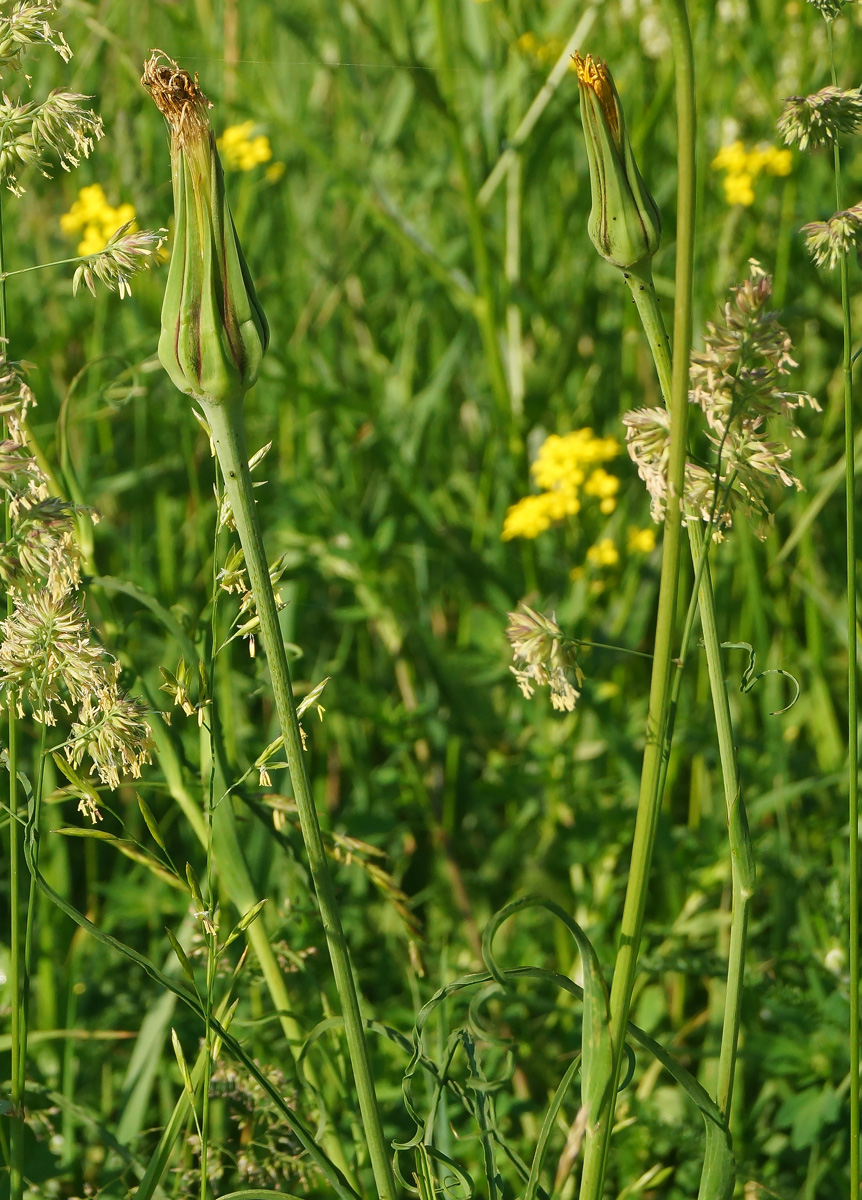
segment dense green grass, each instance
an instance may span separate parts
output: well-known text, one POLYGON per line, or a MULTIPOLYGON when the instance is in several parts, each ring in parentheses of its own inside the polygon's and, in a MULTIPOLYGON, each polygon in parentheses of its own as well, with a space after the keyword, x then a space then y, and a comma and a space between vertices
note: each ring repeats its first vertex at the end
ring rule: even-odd
MULTIPOLYGON (((648 524, 648 499, 625 455, 612 465, 622 482, 619 509, 607 520, 594 509, 530 542, 500 540, 505 509, 529 490, 529 459, 544 435, 583 427, 621 437, 621 412, 660 401, 651 361, 622 281, 597 258, 586 236, 589 190, 574 74, 566 76, 522 150, 521 280, 505 283, 505 181, 480 214, 481 248, 471 236, 469 205, 549 70, 516 39, 567 40, 587 5, 448 2, 448 69, 443 69, 428 0, 265 3, 73 2, 61 22, 77 55, 67 69, 46 50, 31 58, 34 95, 61 84, 93 95, 108 135, 74 175, 29 180, 25 199, 3 198, 10 269, 72 253, 57 223, 85 183, 100 182, 112 203, 133 202, 142 227, 167 225, 172 209, 164 123, 137 82, 148 49, 158 45, 202 78, 217 130, 250 119, 260 123, 286 173, 270 183, 261 168, 228 177, 235 220, 272 329, 272 346, 246 408, 251 447, 273 440, 257 499, 271 554, 286 554, 284 627, 301 692, 328 675, 323 722, 307 716, 308 760, 321 813, 333 832, 370 843, 409 901, 410 922, 369 875, 367 854, 334 869, 350 948, 369 1015, 408 1036, 417 1010, 443 982, 481 965, 477 944, 489 916, 515 895, 539 891, 575 915, 610 971, 626 876, 643 742, 649 662, 604 648, 586 654, 584 692, 574 714, 553 713, 544 697, 523 700, 510 674, 505 613, 526 597, 582 639, 650 651, 659 557, 625 553, 625 529, 648 524), (516 303, 524 330, 524 411, 513 414, 494 356, 462 294, 483 288, 482 251, 487 257, 486 294, 498 332, 516 303), (591 566, 585 550, 605 534, 622 546, 617 567, 591 566), (452 130, 466 143, 469 179, 459 171, 452 130)), ((844 1195, 847 1176, 847 998, 843 964, 827 952, 847 942, 843 582, 838 281, 810 266, 797 227, 832 212, 827 158, 796 155, 790 177, 759 179, 754 206, 728 208, 711 161, 734 119, 745 142, 772 141, 782 98, 828 82, 822 19, 800 0, 748 0, 691 3, 699 72, 701 164, 696 329, 757 258, 773 274, 800 364, 797 382, 822 400, 793 456, 807 492, 776 496, 775 521, 763 543, 742 523, 713 553, 722 637, 754 646, 759 666, 792 671, 803 691, 786 714, 787 682, 774 673, 734 700, 735 731, 758 868, 733 1129, 745 1199, 844 1195)), ((88 586, 90 616, 133 690, 165 709, 159 666, 174 669, 183 652, 166 614, 207 654, 215 515, 207 439, 155 360, 163 272, 137 278, 131 299, 71 297, 65 268, 10 280, 10 354, 36 364, 34 433, 64 492, 100 511, 87 572, 132 586, 88 586)), ((168 1037, 173 1023, 191 1060, 203 1029, 148 979, 39 900, 31 1076, 34 1129, 26 1166, 37 1196, 122 1198, 139 1178, 116 1143, 145 1164, 182 1088, 168 1037)), ((677 729, 633 1017, 709 1086, 718 1054, 729 893, 728 851, 705 664, 691 653, 677 729)), ((337 1005, 294 825, 274 836, 268 796, 290 794, 283 772, 267 790, 250 777, 235 802, 241 845, 299 1027, 308 1035, 337 1005)), ((654 267, 660 296, 672 303, 675 167, 672 61, 648 36, 660 5, 606 0, 584 46, 612 63, 641 167, 665 217, 665 240, 654 267)), ((161 965, 170 957, 164 927, 183 928, 187 898, 106 845, 51 835, 49 829, 83 822, 60 792, 45 814, 43 868, 53 885, 101 927, 161 965)), ((485 1028, 512 1036, 516 1074, 494 1095, 500 1137, 528 1162, 550 1095, 581 1039, 578 1007, 538 986, 519 985, 518 996, 476 1014, 485 1028)), ((644 1058, 619 1102, 609 1196, 657 1164, 671 1168, 647 1194, 678 1200, 696 1194, 702 1126, 679 1090, 644 1058)), ((204 853, 176 797, 183 786, 199 808, 209 761, 196 721, 176 713, 141 784, 105 797, 105 829, 153 845, 134 800, 138 790, 156 814, 174 859, 203 871, 204 853)), ((291 1154, 271 1108, 247 1116, 224 1057, 215 1121, 220 1195, 244 1184, 236 1158, 250 1131, 264 1186, 330 1194, 291 1154)), ((237 642, 220 659, 213 691, 230 771, 238 777, 276 735, 264 664, 237 642)), ((254 954, 239 975, 234 1032, 265 1070, 292 1074, 291 1058, 254 954)), ((541 965, 580 978, 572 944, 549 920, 529 913, 506 927, 499 944, 504 965, 541 965)), ((349 1162, 356 1137, 342 1044, 328 1031, 308 1049, 349 1162)), ((413 1132, 399 1092, 407 1051, 385 1038, 373 1042, 387 1132, 400 1139, 413 1132)), ((438 1142, 485 1188, 476 1129, 454 1108, 438 1142)), ((856 85, 861 13, 852 7, 837 40, 840 82, 856 85)), ((197 1195, 189 1141, 178 1143, 165 1195, 197 1195)), ((467 1015, 466 1002, 450 1000, 428 1043, 434 1055, 467 1015)), ((491 1035, 479 1048, 487 1078, 506 1075, 505 1055, 491 1035)), ((851 143, 845 155, 847 196, 858 199, 862 157, 851 143)), ((551 1143, 555 1164, 578 1104, 571 1098, 551 1143)), ((234 921, 231 880, 221 879, 225 931, 234 921)), ((744 653, 725 659, 732 686, 743 678, 744 653)), ((295 1105, 311 1124, 317 1100, 300 1090, 295 1105)), ((852 264, 855 323, 860 328, 859 272, 852 264)), ((521 1194, 504 1159, 504 1195, 521 1194)))

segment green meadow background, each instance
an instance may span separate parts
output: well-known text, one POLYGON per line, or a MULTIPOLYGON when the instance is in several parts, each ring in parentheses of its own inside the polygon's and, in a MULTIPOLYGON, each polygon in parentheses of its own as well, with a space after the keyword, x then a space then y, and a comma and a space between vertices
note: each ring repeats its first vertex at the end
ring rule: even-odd
MULTIPOLYGON (((620 478, 619 506, 607 517, 594 504, 533 540, 500 540, 506 509, 530 491, 529 462, 546 435, 583 428, 622 438, 621 413, 661 399, 629 293, 588 242, 589 183, 574 74, 568 71, 517 154, 521 181, 480 192, 570 36, 612 65, 642 172, 664 215, 655 282, 669 316, 673 297, 675 174, 673 68, 659 4, 640 0, 444 0, 444 46, 428 0, 67 0, 58 19, 76 53, 69 67, 47 49, 27 58, 34 97, 58 85, 92 95, 107 134, 75 173, 27 177, 24 199, 3 195, 3 218, 9 270, 76 253, 59 222, 85 184, 100 183, 111 205, 133 204, 141 228, 168 226, 172 212, 167 130, 139 81, 143 59, 158 46, 200 77, 217 131, 252 120, 285 170, 228 172, 232 211, 273 335, 260 380, 245 402, 250 449, 272 441, 256 496, 271 556, 285 555, 283 626, 300 694, 327 676, 323 719, 307 714, 308 765, 324 823, 337 836, 336 886, 366 1012, 404 1035, 437 986, 480 965, 481 931, 497 908, 528 891, 556 900, 585 927, 609 975, 625 886, 644 734, 649 662, 624 650, 650 651, 660 556, 627 551, 628 530, 649 525, 647 496, 624 452, 606 467, 620 478), (556 617, 572 636, 621 648, 586 651, 584 692, 573 714, 552 712, 546 694, 524 700, 510 672, 505 615, 522 599, 556 617), (620 550, 616 565, 595 565, 586 551, 607 536, 620 550), (507 370, 513 343, 524 386, 507 370)), ((794 380, 821 400, 793 454, 805 492, 775 495, 775 515, 764 542, 743 522, 712 552, 722 637, 753 646, 758 668, 791 671, 802 693, 786 713, 793 686, 774 672, 741 694, 746 651, 725 651, 739 759, 758 867, 732 1127, 744 1199, 837 1197, 846 1191, 848 1063, 844 563, 838 280, 810 265, 798 227, 834 211, 829 158, 794 154, 790 175, 757 177, 754 204, 729 206, 712 158, 728 142, 773 143, 783 97, 828 83, 825 24, 802 0, 692 0, 699 92, 699 206, 694 325, 701 330, 753 257, 775 276, 775 295, 801 364, 794 380)), ((71 295, 69 266, 10 279, 10 356, 33 362, 34 435, 63 492, 100 512, 87 562, 89 615, 133 691, 166 710, 159 672, 209 639, 215 514, 208 440, 155 359, 164 268, 135 279, 132 297, 71 295)), ((27 1166, 34 1196, 123 1198, 134 1187, 182 1088, 169 1037, 172 1024, 192 1060, 203 1029, 138 971, 38 899, 27 1166)), ((632 1017, 709 1085, 716 1067, 730 898, 728 848, 705 661, 695 650, 686 669, 632 1017)), ((247 888, 270 899, 261 920, 305 1035, 338 1008, 293 815, 284 770, 267 785, 251 773, 233 800, 247 888)), ((170 958, 165 925, 199 946, 185 895, 109 844, 49 832, 84 822, 50 764, 42 862, 50 882, 101 927, 161 964, 170 958)), ((492 1081, 497 1129, 511 1152, 529 1160, 550 1096, 581 1041, 578 1007, 537 984, 477 1010, 480 1064, 456 1069, 492 1081)), ((682 1199, 696 1194, 703 1124, 680 1090, 644 1058, 620 1100, 608 1195, 682 1199)), ((174 860, 204 873, 204 853, 188 812, 201 809, 209 752, 196 720, 175 709, 170 728, 155 716, 158 751, 141 781, 104 796, 106 830, 155 848, 136 807, 137 791, 155 812, 174 860)), ((278 1117, 223 1060, 214 1112, 215 1196, 254 1182, 323 1198, 328 1188, 301 1160, 278 1117)), ((277 734, 264 661, 238 640, 221 656, 212 691, 230 771, 237 779, 277 734)), ((234 1032, 312 1121, 317 1100, 292 1082, 292 1060, 255 952, 240 971, 234 1032)), ((548 916, 528 913, 505 926, 497 945, 504 965, 540 965, 580 978, 575 947, 548 916)), ((348 1158, 359 1141, 343 1041, 327 1030, 307 1050, 348 1158)), ((386 1130, 395 1139, 412 1134, 399 1087, 409 1053, 383 1036, 372 1043, 386 1130)), ((437 1141, 487 1191, 476 1129, 453 1107, 437 1141)), ((859 85, 862 12, 854 5, 835 28, 840 83, 859 85)), ((166 1196, 196 1196, 194 1139, 181 1137, 162 1185, 166 1196)), ((469 1017, 466 1000, 449 1000, 428 1042, 434 1054, 469 1017)), ((236 861, 218 873, 224 932, 236 920, 236 861)), ((844 157, 848 202, 862 199, 862 154, 850 143, 844 157)), ((575 1092, 552 1134, 555 1166, 578 1108, 575 1092)), ((851 263, 856 329, 862 326, 858 265, 851 263)), ((519 1195, 516 1174, 503 1162, 503 1196, 519 1195)), ((553 1194, 573 1196, 578 1170, 553 1194)))

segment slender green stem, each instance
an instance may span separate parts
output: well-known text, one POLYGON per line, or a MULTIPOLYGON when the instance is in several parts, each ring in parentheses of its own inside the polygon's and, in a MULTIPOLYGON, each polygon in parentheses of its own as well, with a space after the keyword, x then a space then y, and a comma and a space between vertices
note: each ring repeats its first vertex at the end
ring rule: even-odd
MULTIPOLYGON (((849 822, 849 894, 850 1089, 850 1196, 856 1198, 860 1191, 860 982, 858 736, 857 655, 857 621, 855 467, 852 382, 852 334, 849 285, 849 254, 840 257, 840 278, 843 320, 843 353, 846 530, 846 611, 848 650, 848 800, 849 822)), ((837 212, 843 209, 841 159, 837 142, 834 148, 834 175, 837 212)), ((832 84, 837 85, 833 38, 833 22, 826 21, 832 84)))
MULTIPOLYGON (((21 1050, 21 1009, 22 989, 21 966, 21 884, 20 861, 21 833, 18 815, 17 748, 17 716, 14 697, 10 689, 7 693, 6 708, 8 725, 10 844, 9 852, 10 894, 10 968, 11 1010, 10 1031, 12 1047, 11 1058, 10 1172, 10 1200, 20 1200, 23 1195, 23 1085, 22 1063, 25 1057, 21 1050)), ((4 267, 6 263, 2 198, 0 198, 0 355, 7 356, 7 300, 4 267)), ((5 540, 11 541, 11 518, 8 493, 4 492, 3 500, 5 540)), ((6 594, 6 614, 10 616, 14 604, 11 593, 6 594)))
MULTIPOLYGON (((653 666, 647 718, 647 735, 631 859, 610 999, 610 1028, 613 1053, 613 1070, 608 1105, 611 1111, 601 1118, 598 1136, 587 1140, 581 1190, 582 1200, 600 1200, 609 1149, 613 1107, 620 1074, 626 1030, 643 927, 651 863, 661 801, 661 791, 671 693, 671 676, 682 541, 680 497, 683 491, 688 410, 688 379, 692 321, 691 306, 693 271, 695 204, 695 110, 693 54, 685 0, 670 0, 668 4, 676 67, 678 128, 678 199, 675 319, 670 411, 671 419, 668 484, 653 666)), ((631 275, 646 288, 652 277, 648 267, 631 275)))
MULTIPOLYGON (((744 960, 749 914, 755 875, 745 812, 742 802, 733 738, 729 702, 721 660, 713 590, 708 564, 708 540, 695 537, 689 538, 695 576, 694 589, 700 614, 718 740, 731 852, 732 908, 727 982, 717 1088, 717 1101, 725 1116, 729 1116, 740 1026, 744 960)), ((632 291, 653 356, 662 391, 668 403, 672 383, 667 334, 652 281, 631 275, 626 278, 632 291)), ((674 679, 674 712, 679 675, 674 679)), ((684 647, 690 634, 688 623, 683 638, 684 647)))
MULTIPOLYGON (((214 734, 214 723, 211 719, 206 722, 204 733, 209 742, 209 762, 204 791, 206 798, 206 870, 205 893, 209 914, 203 917, 207 951, 205 1000, 205 1048, 202 1091, 200 1176, 200 1200, 208 1200, 208 1162, 210 1119, 210 1095, 213 1060, 213 1005, 218 947, 217 942, 216 907, 213 844, 213 816, 217 758, 214 734)), ((220 591, 217 578, 219 559, 220 526, 217 519, 214 535, 211 588, 212 599, 209 660, 207 666, 207 683, 210 696, 216 696, 215 676, 217 649, 219 643, 218 620, 220 591)))
MULTIPOLYGON (((709 567, 706 562, 698 590, 700 613, 715 719, 724 790, 731 856, 732 908, 725 1003, 715 1099, 725 1118, 729 1120, 740 1027, 745 954, 750 906, 754 891, 755 871, 746 815, 738 775, 727 689, 724 680, 712 585, 709 567)), ((696 570, 707 553, 692 538, 691 544, 696 570)))
POLYGON ((303 757, 304 752, 286 655, 248 468, 241 401, 231 405, 201 404, 210 428, 243 549, 272 680, 273 691, 305 847, 342 1008, 347 1043, 370 1160, 380 1200, 393 1200, 397 1193, 391 1163, 381 1123, 361 1012, 314 800, 303 757))
MULTIPOLYGON (((21 980, 19 1067, 19 1076, 23 1083, 26 1078, 26 1067, 30 1005, 30 984, 32 961, 32 950, 37 886, 35 872, 31 871, 30 876, 22 961, 21 980)), ((32 860, 38 868, 42 798, 46 752, 47 724, 43 721, 41 725, 37 777, 32 799, 25 835, 32 850, 32 860)))

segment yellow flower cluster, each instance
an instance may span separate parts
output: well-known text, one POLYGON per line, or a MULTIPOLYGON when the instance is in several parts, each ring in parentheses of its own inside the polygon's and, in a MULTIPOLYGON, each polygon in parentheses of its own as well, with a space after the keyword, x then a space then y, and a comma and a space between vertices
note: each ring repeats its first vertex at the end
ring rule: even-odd
POLYGON ((627 546, 630 553, 638 553, 649 554, 655 549, 656 537, 654 528, 648 527, 641 529, 634 527, 629 527, 628 531, 627 546))
POLYGON ((616 565, 619 560, 619 553, 611 537, 604 537, 587 550, 587 560, 595 566, 603 567, 616 565))
POLYGON ((247 121, 241 124, 228 127, 217 141, 218 149, 226 168, 232 170, 250 171, 257 165, 268 162, 272 159, 272 151, 268 136, 254 133, 256 127, 254 121, 247 121))
MULTIPOLYGON (((541 64, 556 62, 565 48, 565 44, 562 39, 554 36, 543 43, 533 32, 529 31, 521 35, 515 43, 517 50, 526 56, 541 64)), ((573 63, 571 69, 575 68, 573 63)))
POLYGON ((711 164, 714 170, 725 170, 724 187, 726 200, 729 205, 752 205, 755 198, 752 182, 763 172, 777 176, 787 176, 792 170, 792 155, 790 150, 778 148, 768 143, 761 143, 748 151, 740 139, 721 148, 711 164))
POLYGON ((555 522, 577 514, 581 508, 581 494, 598 499, 600 512, 607 515, 615 509, 619 481, 600 465, 619 454, 619 443, 614 437, 597 438, 589 427, 562 436, 553 434, 544 441, 530 470, 537 485, 544 490, 540 494, 527 496, 508 509, 502 534, 503 541, 517 537, 535 538, 555 522))
POLYGON ((68 212, 60 216, 60 229, 67 234, 83 233, 78 246, 78 254, 83 256, 96 254, 103 250, 112 236, 122 226, 135 218, 135 208, 127 202, 115 208, 108 204, 103 188, 98 183, 79 189, 78 197, 68 212))

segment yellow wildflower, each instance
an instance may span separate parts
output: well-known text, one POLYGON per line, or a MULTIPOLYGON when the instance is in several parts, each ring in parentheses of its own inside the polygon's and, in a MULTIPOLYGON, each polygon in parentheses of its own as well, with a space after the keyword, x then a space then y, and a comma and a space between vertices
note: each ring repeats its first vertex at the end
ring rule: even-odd
POLYGON ((628 527, 627 545, 629 553, 641 553, 648 554, 654 550, 656 542, 655 530, 650 527, 639 529, 636 527, 628 527))
POLYGON ((754 203, 755 197, 752 185, 752 176, 746 172, 727 175, 724 181, 725 198, 730 206, 740 204, 748 207, 754 203))
POLYGON ((724 186, 726 202, 731 205, 739 204, 749 206, 755 201, 753 182, 763 172, 776 176, 787 176, 792 170, 792 156, 791 151, 763 142, 748 150, 740 139, 720 149, 712 161, 713 169, 726 171, 724 186))
POLYGON ((269 140, 265 135, 254 133, 256 126, 254 121, 248 121, 228 127, 216 142, 226 169, 248 171, 260 164, 271 161, 272 151, 269 140))
POLYGON ((615 565, 619 560, 619 554, 611 538, 607 537, 601 539, 594 545, 587 550, 587 558, 593 565, 602 567, 615 565))
POLYGON ((747 155, 744 145, 740 139, 729 145, 722 147, 711 163, 712 168, 717 170, 722 169, 732 173, 741 173, 747 169, 747 155))
POLYGON ((531 495, 523 498, 507 510, 501 539, 506 540, 516 537, 534 538, 551 526, 551 518, 547 512, 544 495, 540 496, 531 495))
POLYGON ((136 212, 132 204, 124 203, 115 208, 110 205, 100 184, 93 184, 80 189, 77 198, 68 212, 61 215, 59 222, 61 230, 66 234, 83 233, 78 246, 78 254, 83 256, 100 253, 120 227, 134 220, 136 212))
POLYGON ((584 487, 584 494, 599 497, 600 501, 600 510, 603 514, 608 515, 613 512, 616 506, 616 495, 619 489, 619 480, 605 471, 603 467, 598 467, 591 474, 584 487))
POLYGON ((581 508, 580 491, 583 485, 584 494, 598 499, 600 511, 606 515, 614 510, 619 482, 599 465, 619 454, 619 443, 615 437, 600 438, 594 436, 592 429, 587 427, 564 435, 551 434, 543 442, 531 467, 531 472, 536 483, 543 490, 541 494, 526 497, 508 510, 502 535, 504 541, 518 537, 536 537, 554 522, 577 514, 581 508))
POLYGON ((286 163, 277 161, 270 164, 266 169, 264 173, 267 182, 273 183, 279 181, 283 176, 286 170, 286 163))

